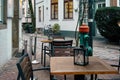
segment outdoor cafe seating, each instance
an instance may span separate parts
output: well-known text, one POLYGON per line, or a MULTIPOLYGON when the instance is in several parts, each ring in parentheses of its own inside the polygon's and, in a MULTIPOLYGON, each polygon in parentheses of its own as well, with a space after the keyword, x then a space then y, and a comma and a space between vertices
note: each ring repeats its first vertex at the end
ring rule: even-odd
POLYGON ((48 52, 51 51, 47 49, 47 50, 48 51, 44 50, 46 48, 43 46, 48 46, 50 50, 50 48, 51 44, 52 41, 55 40, 65 40, 65 37, 63 36, 52 36, 52 39, 49 39, 41 40, 42 44, 41 49, 41 65, 43 63, 43 59, 44 55, 42 54, 46 53, 44 51, 46 51, 48 53, 50 53, 48 52), (46 45, 46 44, 47 44, 48 45, 46 45))
POLYGON ((73 55, 73 51, 72 53, 73 50, 69 48, 72 48, 73 40, 61 40, 63 41, 59 40, 54 40, 51 42, 51 46, 50 47, 46 46, 44 46, 44 68, 46 65, 46 58, 47 54, 49 57, 56 56, 69 56, 73 55))

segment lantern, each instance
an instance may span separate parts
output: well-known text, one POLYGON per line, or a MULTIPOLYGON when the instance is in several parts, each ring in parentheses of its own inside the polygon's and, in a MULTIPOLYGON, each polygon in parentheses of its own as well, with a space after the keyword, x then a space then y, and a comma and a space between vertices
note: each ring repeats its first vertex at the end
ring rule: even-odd
POLYGON ((78 48, 75 48, 74 51, 74 60, 73 60, 75 65, 77 65, 84 66, 89 64, 89 56, 85 53, 87 53, 87 49, 86 49, 82 46, 78 48))

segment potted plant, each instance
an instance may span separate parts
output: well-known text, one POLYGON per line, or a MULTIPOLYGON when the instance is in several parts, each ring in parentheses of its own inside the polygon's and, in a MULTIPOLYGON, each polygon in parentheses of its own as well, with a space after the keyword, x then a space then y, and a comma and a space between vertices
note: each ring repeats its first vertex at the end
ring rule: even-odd
POLYGON ((53 34, 54 33, 59 33, 60 31, 60 25, 57 23, 55 23, 52 27, 53 34))
POLYGON ((59 34, 60 32, 60 25, 57 23, 55 23, 52 27, 53 34, 59 34))

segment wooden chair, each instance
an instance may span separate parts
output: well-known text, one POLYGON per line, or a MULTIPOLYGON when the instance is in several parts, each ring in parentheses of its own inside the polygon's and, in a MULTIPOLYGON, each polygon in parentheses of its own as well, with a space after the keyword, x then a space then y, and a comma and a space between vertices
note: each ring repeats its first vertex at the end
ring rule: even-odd
POLYGON ((73 41, 74 40, 64 40, 60 41, 52 41, 51 46, 51 48, 49 48, 46 46, 44 46, 44 67, 46 67, 46 55, 51 56, 49 57, 54 56, 66 56, 71 55, 71 53, 67 53, 71 50, 67 47, 72 47, 73 41))
MULTIPOLYGON (((51 54, 49 54, 50 57, 55 56, 73 56, 73 53, 74 49, 73 51, 74 47, 71 45, 73 44, 73 40, 68 40, 64 41, 53 41, 52 44, 51 50, 51 54)), ((64 80, 66 80, 66 75, 64 75, 64 80)), ((53 78, 54 78, 54 77, 53 76, 53 78)))
POLYGON ((44 70, 49 70, 49 68, 45 68, 35 69, 33 70, 31 62, 29 58, 28 54, 24 54, 19 60, 16 64, 17 66, 18 71, 18 75, 17 80, 36 80, 38 79, 33 76, 33 71, 44 70))

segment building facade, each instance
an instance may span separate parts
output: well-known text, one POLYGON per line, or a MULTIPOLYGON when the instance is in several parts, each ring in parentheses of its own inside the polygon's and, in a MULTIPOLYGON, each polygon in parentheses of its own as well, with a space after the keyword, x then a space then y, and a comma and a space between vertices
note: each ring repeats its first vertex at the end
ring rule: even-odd
POLYGON ((55 24, 56 23, 58 23, 60 26, 60 28, 62 35, 69 36, 74 36, 74 32, 77 24, 78 16, 79 15, 78 12, 79 0, 36 0, 36 27, 39 28, 43 28, 43 29, 47 27, 47 25, 51 25, 51 26, 55 24))
POLYGON ((113 6, 120 6, 120 0, 106 0, 106 7, 113 6))
MULTIPOLYGON (((76 28, 78 20, 78 16, 82 14, 79 14, 79 0, 35 0, 36 2, 35 1, 36 7, 35 5, 36 9, 36 28, 39 28, 43 30, 50 25, 52 26, 53 25, 56 23, 58 23, 60 26, 60 28, 62 35, 67 36, 75 37, 74 36, 74 35, 76 28)), ((104 7, 115 6, 119 6, 120 4, 120 0, 95 0, 94 5, 95 9, 94 10, 96 10, 98 8, 104 7)), ((89 24, 88 23, 88 12, 87 12, 88 10, 86 9, 83 23, 89 24)), ((95 26, 93 30, 94 34, 93 34, 94 36, 97 32, 97 29, 95 29, 95 26)), ((87 2, 89 1, 87 0, 82 0, 87 2)), ((23 19, 27 21, 29 20, 23 19)), ((24 8, 23 11, 25 10, 24 8)), ((23 13, 25 13, 24 11, 23 13)), ((95 14, 95 11, 94 12, 95 14)))
POLYGON ((0 40, 1 44, 0 42, 0 67, 4 65, 14 54, 14 51, 18 51, 21 46, 20 43, 21 45, 21 41, 18 40, 23 37, 20 35, 22 34, 21 31, 22 30, 21 27, 21 19, 19 15, 20 14, 19 12, 20 8, 19 10, 20 7, 19 2, 18 0, 0 0, 0 38, 1 36, 0 40))
MULTIPOLYGON (((56 23, 58 23, 60 26, 60 28, 62 35, 67 36, 73 37, 75 36, 75 32, 78 20, 78 16, 82 14, 79 14, 79 0, 36 0, 36 27, 38 28, 42 28, 43 30, 46 26, 47 28, 47 25, 51 25, 51 26, 55 24, 56 23)), ((105 0, 96 0, 95 3, 95 8, 102 7, 106 6, 105 5, 105 0)), ((83 22, 84 23, 88 24, 88 8, 86 8, 83 22)), ((84 0, 82 1, 86 1, 87 4, 88 0, 84 0)), ((93 35, 95 35, 95 32, 96 31, 93 31, 94 33, 93 35)), ((85 5, 88 6, 88 4, 85 5)), ((82 3, 81 5, 83 5, 82 3)), ((81 9, 83 9, 82 7, 81 9)), ((95 27, 94 29, 95 30, 95 27)))

